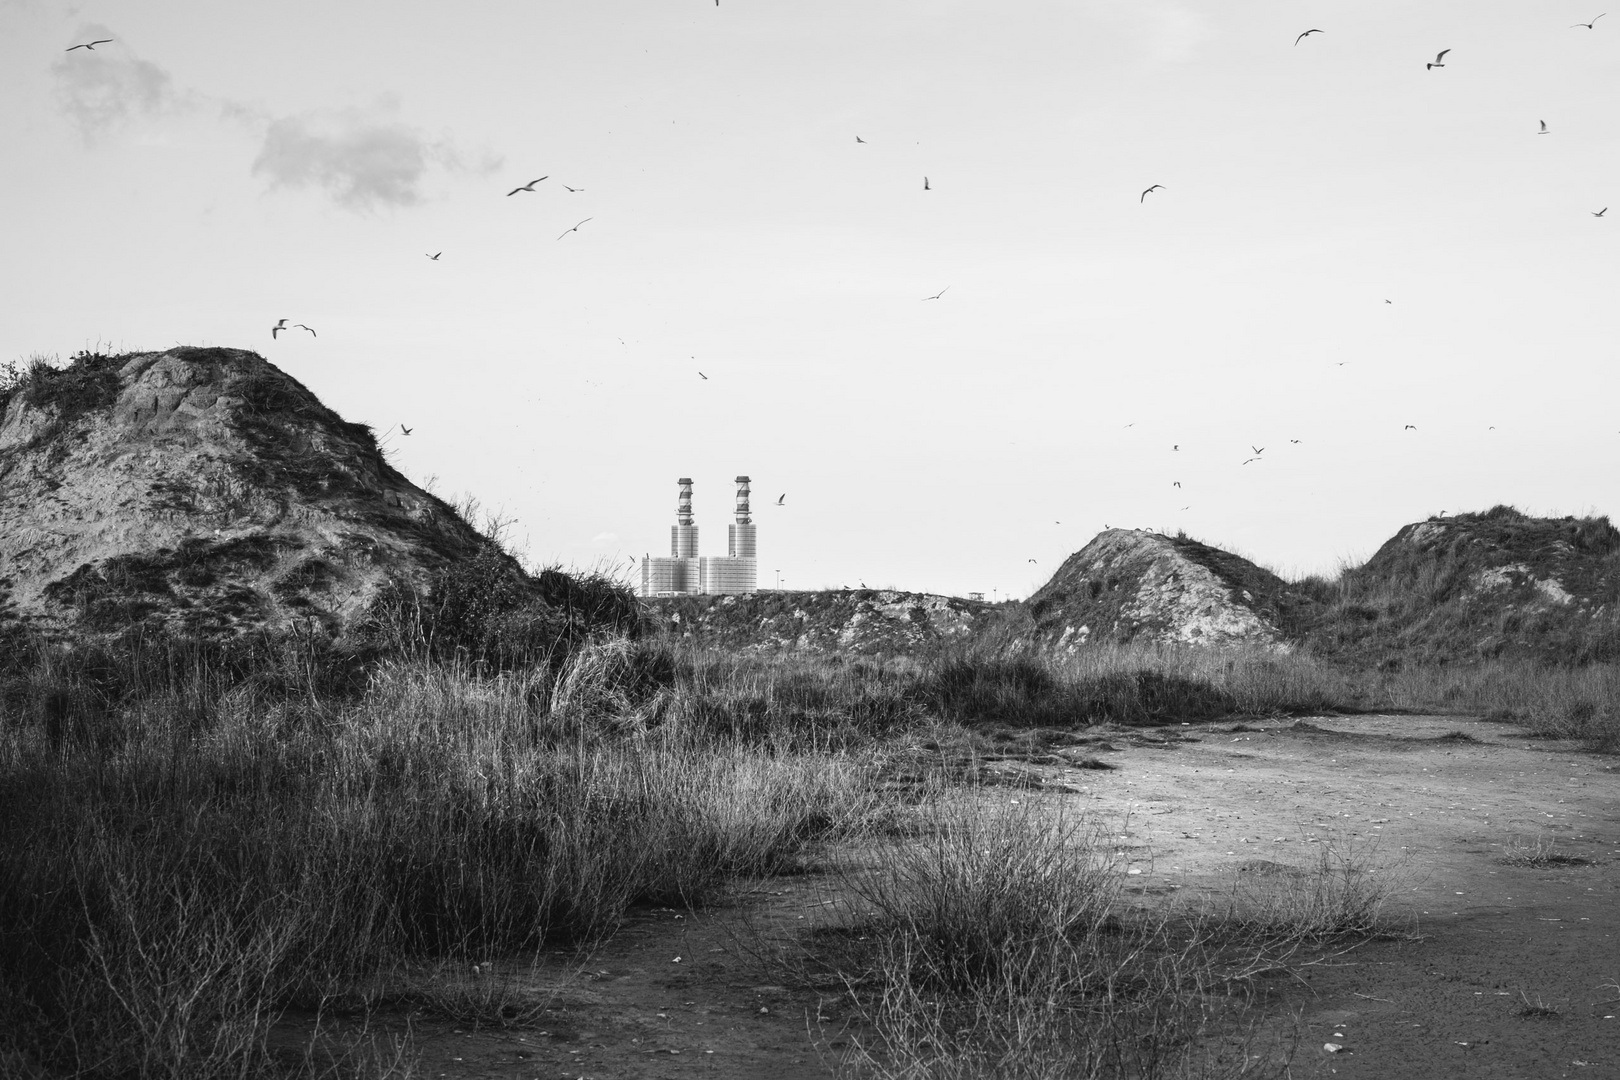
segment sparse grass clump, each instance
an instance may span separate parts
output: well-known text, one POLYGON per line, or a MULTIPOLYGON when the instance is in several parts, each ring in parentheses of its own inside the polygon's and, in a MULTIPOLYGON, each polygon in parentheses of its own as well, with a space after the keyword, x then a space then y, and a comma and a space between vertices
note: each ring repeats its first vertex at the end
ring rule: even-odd
POLYGON ((1545 868, 1559 866, 1583 866, 1592 864, 1590 859, 1557 851, 1555 842, 1543 836, 1533 840, 1515 839, 1506 845, 1499 861, 1505 865, 1532 868, 1545 868))
POLYGON ((1234 1076, 1253 1064, 1241 1053, 1227 1063, 1201 1056, 1237 1028, 1248 992, 1257 976, 1308 961, 1301 950, 1330 947, 1376 932, 1384 925, 1381 905, 1394 886, 1370 861, 1350 852, 1330 854, 1293 878, 1258 877, 1215 909, 1139 904, 1125 894, 1125 862, 1095 823, 1067 814, 1054 802, 986 795, 940 798, 922 805, 917 834, 892 838, 842 872, 849 895, 846 926, 819 936, 822 960, 841 972, 867 1031, 846 1065, 852 1075, 878 1077, 1164 1077, 1185 1075, 1195 1066, 1234 1076))

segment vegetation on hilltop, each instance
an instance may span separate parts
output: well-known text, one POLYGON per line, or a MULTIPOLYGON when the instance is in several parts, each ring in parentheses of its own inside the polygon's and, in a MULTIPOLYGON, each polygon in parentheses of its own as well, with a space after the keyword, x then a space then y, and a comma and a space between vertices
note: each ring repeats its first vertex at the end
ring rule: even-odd
POLYGON ((1363 565, 1345 570, 1335 582, 1308 581, 1303 588, 1326 600, 1300 626, 1300 637, 1315 651, 1359 667, 1393 667, 1476 662, 1501 657, 1523 657, 1560 665, 1620 661, 1620 534, 1605 517, 1536 519, 1504 505, 1482 512, 1432 519, 1404 527, 1363 565))

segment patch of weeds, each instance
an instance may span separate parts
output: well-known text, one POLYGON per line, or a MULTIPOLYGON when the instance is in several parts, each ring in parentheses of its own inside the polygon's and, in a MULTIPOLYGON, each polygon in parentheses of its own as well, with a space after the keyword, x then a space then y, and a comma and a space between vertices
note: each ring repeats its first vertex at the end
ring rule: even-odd
POLYGON ((1539 837, 1532 841, 1517 839, 1505 846, 1503 854, 1499 859, 1502 864, 1519 867, 1540 868, 1563 866, 1584 866, 1593 864, 1590 859, 1556 851, 1556 842, 1543 837, 1539 837))
POLYGON ((109 407, 116 399, 120 389, 118 372, 125 358, 96 353, 83 352, 75 356, 67 367, 59 367, 42 357, 33 357, 25 371, 13 373, 6 386, 0 387, 0 412, 15 397, 19 397, 31 407, 55 412, 54 430, 59 430, 87 413, 109 407))
POLYGON ((1518 1013, 1519 1017, 1534 1019, 1562 1019, 1561 1009, 1545 1004, 1538 993, 1536 1001, 1532 1004, 1525 993, 1521 990, 1520 997, 1525 1006, 1518 1013))

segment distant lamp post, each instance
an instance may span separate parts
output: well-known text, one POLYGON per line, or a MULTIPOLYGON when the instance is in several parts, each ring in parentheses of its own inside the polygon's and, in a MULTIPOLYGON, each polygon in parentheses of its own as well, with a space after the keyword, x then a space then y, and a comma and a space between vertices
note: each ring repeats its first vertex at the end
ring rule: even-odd
POLYGON ((781 581, 780 570, 775 570, 776 578, 776 587, 778 591, 781 589, 781 581))

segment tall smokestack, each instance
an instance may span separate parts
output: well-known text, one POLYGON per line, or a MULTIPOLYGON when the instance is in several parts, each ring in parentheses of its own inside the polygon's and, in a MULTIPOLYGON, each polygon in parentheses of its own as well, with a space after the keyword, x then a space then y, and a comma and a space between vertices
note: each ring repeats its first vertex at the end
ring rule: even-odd
POLYGON ((755 573, 752 562, 757 553, 756 528, 750 517, 750 478, 744 475, 736 476, 737 489, 736 498, 736 521, 728 529, 728 556, 750 560, 743 576, 736 579, 736 591, 753 592, 755 587, 755 573))
POLYGON ((677 524, 688 526, 693 524, 692 499, 692 490, 693 482, 691 478, 679 478, 678 483, 680 490, 677 507, 677 524))
POLYGON ((693 523, 692 500, 692 490, 693 482, 691 478, 680 478, 678 482, 680 491, 677 507, 677 524, 672 526, 671 547, 671 556, 678 559, 694 559, 698 557, 698 529, 693 523))

